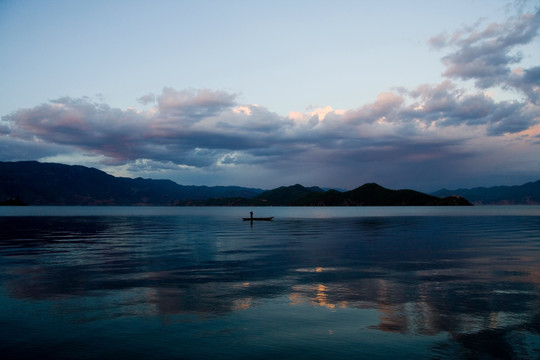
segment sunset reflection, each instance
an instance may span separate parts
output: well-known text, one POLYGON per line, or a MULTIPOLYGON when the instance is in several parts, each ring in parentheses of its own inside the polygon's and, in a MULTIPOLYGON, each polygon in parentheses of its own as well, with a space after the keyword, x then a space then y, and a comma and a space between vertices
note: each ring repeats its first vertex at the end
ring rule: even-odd
POLYGON ((252 301, 253 300, 250 296, 249 298, 237 299, 236 298, 233 302, 233 308, 232 306, 233 311, 245 310, 253 306, 252 301))
POLYGON ((332 301, 329 294, 331 291, 330 287, 323 284, 316 284, 312 285, 294 285, 292 291, 289 295, 289 301, 292 306, 304 304, 309 304, 326 308, 331 309, 341 308, 342 309, 347 307, 347 301, 332 301))
POLYGON ((328 287, 327 287, 322 284, 318 284, 317 286, 316 284, 316 289, 315 304, 326 307, 330 309, 336 308, 334 304, 328 302, 328 297, 326 293, 328 291, 328 287))

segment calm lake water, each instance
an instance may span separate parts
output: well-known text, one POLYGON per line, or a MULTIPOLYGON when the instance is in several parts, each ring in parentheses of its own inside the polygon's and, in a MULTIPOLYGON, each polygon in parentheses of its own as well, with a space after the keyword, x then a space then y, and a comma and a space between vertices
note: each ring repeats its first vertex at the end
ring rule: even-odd
POLYGON ((538 359, 540 355, 540 206, 485 206, 481 207, 321 208, 50 207, 0 207, 0 358, 4 359, 31 358, 78 359, 485 359, 538 359), (273 222, 242 222, 252 209, 256 216, 276 216, 273 222))

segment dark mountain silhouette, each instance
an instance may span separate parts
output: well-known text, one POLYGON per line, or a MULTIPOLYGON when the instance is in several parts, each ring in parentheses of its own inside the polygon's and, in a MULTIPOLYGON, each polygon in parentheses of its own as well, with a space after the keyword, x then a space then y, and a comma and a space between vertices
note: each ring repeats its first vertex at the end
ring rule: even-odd
POLYGON ((183 186, 169 180, 136 179, 115 177, 97 169, 78 166, 50 163, 41 163, 34 161, 0 162, 0 201, 5 205, 27 204, 32 205, 156 205, 241 206, 396 206, 419 205, 471 205, 462 197, 450 196, 443 199, 438 197, 411 190, 390 190, 376 184, 366 184, 352 191, 342 192, 331 190, 325 191, 318 187, 305 187, 301 185, 283 186, 269 191, 233 186, 183 186))
POLYGON ((325 191, 318 187, 305 187, 299 184, 290 186, 284 186, 274 189, 265 191, 254 197, 249 199, 240 197, 228 198, 214 198, 202 200, 189 200, 179 204, 179 205, 210 206, 287 206, 299 199, 310 194, 319 194, 325 191))
POLYGON ((235 196, 249 198, 259 194, 264 190, 246 188, 234 186, 183 186, 169 180, 156 180, 139 178, 135 179, 119 177, 115 177, 97 169, 80 166, 74 166, 52 163, 42 163, 34 161, 25 161, 21 162, 0 162, 0 200, 18 199, 24 203, 32 205, 172 205, 188 199, 204 199, 212 197, 231 197, 235 196))
POLYGON ((467 200, 461 197, 452 196, 445 198, 441 198, 419 192, 412 190, 391 190, 374 183, 369 183, 347 192, 340 192, 332 190, 322 193, 312 193, 293 202, 291 205, 302 206, 427 206, 450 205, 471 205, 467 200))
POLYGON ((411 190, 391 190, 376 184, 366 184, 354 190, 346 192, 341 192, 334 190, 324 191, 317 187, 306 188, 298 184, 291 186, 279 188, 267 191, 251 199, 213 199, 203 200, 196 202, 191 202, 190 205, 227 205, 260 206, 427 206, 450 205, 472 205, 466 200, 461 197, 453 196, 442 199, 434 196, 411 190))
POLYGON ((300 199, 312 194, 321 194, 325 191, 318 187, 305 187, 299 184, 291 186, 283 186, 272 190, 266 191, 254 198, 261 201, 267 205, 278 206, 289 205, 300 199))
POLYGON ((0 201, 0 206, 26 206, 28 205, 18 198, 14 198, 3 201, 0 201))
POLYGON ((432 194, 435 196, 445 196, 458 195, 466 198, 474 204, 483 205, 487 205, 491 204, 495 205, 502 204, 540 204, 540 181, 532 182, 517 186, 507 186, 481 187, 466 189, 449 190, 443 189, 432 194))

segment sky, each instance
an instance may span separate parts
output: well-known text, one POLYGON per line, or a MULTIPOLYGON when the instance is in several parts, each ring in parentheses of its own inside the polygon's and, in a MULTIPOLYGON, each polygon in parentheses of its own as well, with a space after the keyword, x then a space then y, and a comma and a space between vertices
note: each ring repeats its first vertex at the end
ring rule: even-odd
POLYGON ((0 0, 0 161, 36 160, 94 167, 116 176, 170 179, 182 185, 234 185, 267 189, 293 184, 350 189, 372 181, 392 189, 409 188, 422 191, 503 185, 518 185, 540 179, 540 5, 534 1, 465 0, 447 1, 420 0, 244 1, 237 0, 161 1, 0 0))

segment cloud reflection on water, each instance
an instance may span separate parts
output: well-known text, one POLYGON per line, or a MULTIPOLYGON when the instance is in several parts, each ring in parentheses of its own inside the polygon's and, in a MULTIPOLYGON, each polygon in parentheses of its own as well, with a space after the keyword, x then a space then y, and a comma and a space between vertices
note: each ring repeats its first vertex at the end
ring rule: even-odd
MULTIPOLYGON (((491 335, 502 339, 521 331, 539 335, 540 305, 540 259, 539 244, 540 224, 536 217, 474 217, 394 217, 390 218, 288 219, 268 224, 258 224, 247 231, 241 222, 225 219, 164 217, 45 217, 0 219, 3 230, 0 240, 0 281, 9 296, 23 301, 49 301, 60 314, 63 303, 84 299, 97 304, 89 316, 88 307, 69 307, 70 315, 84 322, 120 316, 160 316, 166 323, 187 315, 214 317, 249 310, 275 298, 294 307, 319 307, 334 312, 346 309, 375 309, 378 314, 378 323, 370 324, 369 329, 400 334, 430 336, 444 332, 471 351, 489 351, 475 348, 475 339, 491 335)), ((507 339, 503 353, 513 354, 516 345, 507 339)))

